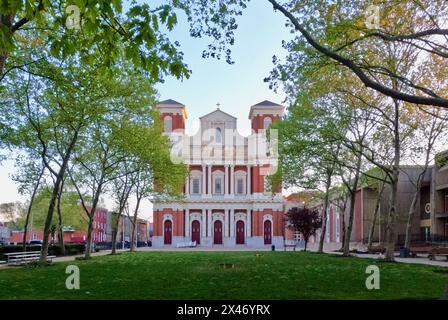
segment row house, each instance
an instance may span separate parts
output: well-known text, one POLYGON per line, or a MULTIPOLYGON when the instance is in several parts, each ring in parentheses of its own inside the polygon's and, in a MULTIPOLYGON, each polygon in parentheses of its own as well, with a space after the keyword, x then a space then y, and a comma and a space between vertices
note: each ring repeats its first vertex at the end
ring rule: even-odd
MULTIPOLYGON (((103 242, 107 241, 107 233, 106 235, 107 222, 110 216, 110 212, 104 208, 97 208, 96 212, 94 216, 92 236, 92 242, 94 243, 103 242)), ((87 223, 84 228, 75 228, 68 226, 63 226, 63 239, 65 243, 82 243, 86 241, 87 237, 87 223)), ((43 230, 40 228, 30 228, 27 233, 27 241, 36 240, 43 240, 43 230)), ((23 239, 23 229, 18 231, 12 231, 11 236, 9 240, 10 243, 22 243, 23 239)), ((57 241, 59 235, 56 233, 54 241, 57 241)), ((83 209, 80 214, 84 214, 83 209)))

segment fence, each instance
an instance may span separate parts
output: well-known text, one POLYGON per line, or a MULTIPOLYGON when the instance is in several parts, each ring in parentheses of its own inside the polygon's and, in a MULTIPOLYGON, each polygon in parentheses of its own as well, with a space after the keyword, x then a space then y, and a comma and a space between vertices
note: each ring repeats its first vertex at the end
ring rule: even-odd
MULTIPOLYGON (((412 234, 411 237, 411 244, 433 243, 438 244, 447 244, 448 242, 448 235, 444 235, 432 234, 428 235, 422 234, 412 234)), ((405 236, 406 235, 402 234, 397 236, 397 244, 399 245, 403 245, 405 241, 405 236)))

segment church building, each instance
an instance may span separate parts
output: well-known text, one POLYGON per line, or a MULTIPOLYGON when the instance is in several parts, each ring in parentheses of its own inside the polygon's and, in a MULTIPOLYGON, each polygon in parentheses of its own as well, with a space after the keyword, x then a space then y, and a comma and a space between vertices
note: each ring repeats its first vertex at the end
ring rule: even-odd
POLYGON ((189 167, 189 173, 183 189, 185 196, 182 200, 165 200, 154 203, 153 219, 154 223, 153 247, 175 247, 182 243, 193 242, 202 247, 245 247, 260 248, 273 245, 283 247, 285 202, 281 192, 281 186, 269 188, 266 177, 274 173, 277 166, 277 154, 272 142, 272 136, 267 143, 266 132, 272 122, 281 120, 284 110, 284 106, 268 101, 263 101, 248 108, 248 116, 251 121, 252 134, 246 137, 239 134, 237 130, 237 119, 218 108, 214 111, 201 117, 199 131, 193 136, 185 135, 187 112, 185 105, 170 99, 157 105, 166 133, 173 143, 172 158, 175 154, 189 167))

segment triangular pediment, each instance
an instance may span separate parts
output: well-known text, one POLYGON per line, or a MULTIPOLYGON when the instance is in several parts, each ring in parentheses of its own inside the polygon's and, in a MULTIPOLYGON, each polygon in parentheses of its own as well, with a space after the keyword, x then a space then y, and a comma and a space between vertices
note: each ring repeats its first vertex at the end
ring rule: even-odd
POLYGON ((202 120, 219 120, 217 119, 226 120, 236 120, 236 117, 234 117, 227 113, 219 109, 216 110, 211 112, 199 118, 202 120))

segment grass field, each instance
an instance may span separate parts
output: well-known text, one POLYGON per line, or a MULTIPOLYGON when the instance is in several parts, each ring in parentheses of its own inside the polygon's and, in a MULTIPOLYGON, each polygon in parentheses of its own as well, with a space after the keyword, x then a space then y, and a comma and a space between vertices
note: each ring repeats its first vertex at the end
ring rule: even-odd
POLYGON ((255 252, 138 252, 96 257, 88 261, 75 261, 55 264, 51 266, 38 268, 26 267, 0 270, 0 299, 439 299, 443 294, 448 281, 447 274, 434 271, 448 269, 422 265, 395 263, 386 263, 362 258, 344 258, 334 255, 297 252, 262 252, 260 256, 256 256, 255 252), (65 286, 66 275, 65 270, 68 264, 77 264, 80 269, 80 290, 67 290, 65 286), (365 286, 366 268, 370 263, 380 267, 380 290, 367 290, 365 286), (234 264, 235 268, 224 268, 221 264, 234 264))

